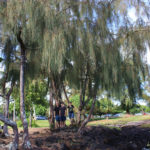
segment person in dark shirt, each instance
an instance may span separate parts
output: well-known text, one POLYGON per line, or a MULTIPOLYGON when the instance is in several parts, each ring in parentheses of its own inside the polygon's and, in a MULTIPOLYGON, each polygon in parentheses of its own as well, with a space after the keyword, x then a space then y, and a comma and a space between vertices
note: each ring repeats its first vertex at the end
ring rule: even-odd
POLYGON ((54 109, 54 114, 56 122, 56 128, 60 128, 60 118, 59 114, 60 112, 60 105, 58 101, 56 101, 56 105, 54 109))
POLYGON ((66 115, 66 108, 64 104, 65 103, 61 103, 60 112, 60 127, 65 127, 66 115))
POLYGON ((69 118, 71 122, 71 126, 73 124, 74 118, 74 110, 73 112, 74 106, 73 107, 72 102, 69 102, 68 109, 69 118))

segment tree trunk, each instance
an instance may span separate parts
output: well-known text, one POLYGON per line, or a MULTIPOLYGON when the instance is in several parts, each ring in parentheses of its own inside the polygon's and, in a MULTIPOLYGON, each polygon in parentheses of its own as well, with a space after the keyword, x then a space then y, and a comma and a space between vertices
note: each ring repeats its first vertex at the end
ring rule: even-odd
POLYGON ((50 109, 50 118, 49 119, 50 129, 54 129, 55 127, 55 123, 54 114, 53 101, 53 91, 52 90, 54 89, 50 88, 50 99, 49 103, 50 109))
POLYGON ((13 114, 13 120, 15 123, 16 119, 16 115, 15 106, 15 101, 14 99, 14 103, 13 114))
POLYGON ((30 108, 30 112, 29 121, 29 127, 32 127, 32 108, 30 108))
POLYGON ((82 130, 86 125, 89 121, 94 110, 96 100, 96 96, 93 101, 92 106, 89 113, 88 117, 84 120, 80 127, 78 131, 78 133, 81 133, 82 130))
MULTIPOLYGON (((55 96, 54 94, 55 100, 59 101, 58 90, 56 89, 55 82, 53 78, 53 75, 51 79, 52 85, 51 84, 52 88, 53 92, 54 90, 55 96)), ((50 92, 51 92, 51 91, 50 90, 50 92)))
MULTIPOLYGON (((85 96, 87 84, 88 78, 88 69, 85 74, 85 79, 80 82, 80 104, 78 112, 78 122, 77 120, 78 124, 79 126, 81 122, 81 115, 83 108, 84 110, 85 104, 85 96)), ((82 73, 81 76, 82 78, 82 73)))
POLYGON ((83 95, 82 82, 80 84, 80 105, 78 111, 78 112, 77 116, 78 114, 77 119, 77 124, 80 125, 81 121, 81 114, 83 107, 83 98, 82 100, 83 95))
POLYGON ((33 116, 34 120, 36 120, 36 116, 35 105, 33 103, 33 116))
POLYGON ((60 75, 57 75, 51 74, 51 78, 50 76, 52 84, 53 92, 55 99, 56 100, 60 102, 62 102, 62 83, 60 81, 60 75))
POLYGON ((17 39, 20 45, 21 49, 21 57, 20 72, 20 110, 21 118, 23 126, 24 133, 23 134, 23 148, 26 149, 31 149, 31 144, 29 140, 28 125, 28 123, 26 117, 25 109, 24 94, 24 74, 25 58, 25 52, 26 48, 21 37, 21 28, 17 36, 17 39))
POLYGON ((6 105, 5 102, 6 101, 4 97, 2 98, 3 104, 3 115, 5 116, 6 105))
MULTIPOLYGON (((15 84, 14 82, 11 82, 11 87, 6 95, 6 99, 5 112, 5 117, 9 119, 9 108, 10 96, 13 90, 13 88, 15 84)), ((8 128, 6 124, 4 124, 3 132, 7 137, 8 133, 8 128)), ((5 93, 5 89, 3 92, 5 93)))
POLYGON ((128 106, 127 105, 126 112, 128 114, 130 114, 130 110, 128 106))
POLYGON ((25 57, 25 52, 22 48, 21 50, 21 59, 20 74, 20 110, 21 118, 23 126, 24 133, 23 136, 23 148, 26 149, 31 149, 31 144, 29 140, 28 125, 28 123, 26 117, 25 109, 24 94, 24 73, 25 57))
POLYGON ((17 124, 15 122, 11 121, 3 116, 0 115, 0 120, 9 126, 11 126, 13 129, 14 134, 14 138, 13 145, 12 143, 10 149, 13 150, 17 150, 18 148, 19 140, 18 131, 17 124))
POLYGON ((79 108, 77 116, 77 124, 80 125, 81 123, 81 115, 82 109, 79 108))
MULTIPOLYGON (((11 97, 7 96, 6 98, 6 102, 5 113, 5 118, 8 118, 9 120, 9 98, 11 97)), ((4 124, 3 131, 3 132, 7 137, 8 135, 8 129, 7 124, 4 124)))
POLYGON ((65 86, 63 84, 62 87, 67 101, 68 104, 70 102, 66 92, 65 86))

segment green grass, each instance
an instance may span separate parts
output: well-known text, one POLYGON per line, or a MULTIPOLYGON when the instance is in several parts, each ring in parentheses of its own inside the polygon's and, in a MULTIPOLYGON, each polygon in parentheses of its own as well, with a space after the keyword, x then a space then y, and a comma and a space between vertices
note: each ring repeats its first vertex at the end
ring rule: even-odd
MULTIPOLYGON (((40 128, 49 127, 49 123, 48 120, 35 120, 33 121, 32 122, 32 127, 37 128, 35 127, 40 128)), ((17 120, 17 126, 20 128, 22 128, 22 123, 20 119, 18 122, 17 120)), ((70 121, 68 119, 66 122, 67 127, 68 126, 70 125, 70 121)), ((2 121, 1 123, 0 121, 0 125, 3 125, 2 121)))
POLYGON ((150 128, 150 124, 144 124, 140 126, 143 128, 150 128))
POLYGON ((38 127, 49 127, 49 123, 48 120, 36 120, 35 123, 36 123, 38 127))
MULTIPOLYGON (((111 118, 107 120, 108 119, 99 120, 95 121, 91 121, 87 124, 90 126, 94 126, 103 125, 103 126, 108 125, 110 125, 125 124, 126 124, 126 123, 135 121, 150 120, 150 115, 147 115, 143 116, 131 116, 127 117, 115 118, 111 118)), ((41 128, 45 127, 49 127, 49 123, 48 120, 36 120, 34 121, 33 122, 32 127, 37 127, 41 128)), ((21 121, 17 121, 17 124, 20 129, 22 126, 21 121)), ((150 124, 146 125, 142 125, 142 127, 150 127, 150 124)), ((68 119, 66 122, 67 125, 70 125, 70 121, 68 119)), ((1 125, 4 123, 0 123, 1 125)))
MULTIPOLYGON (((49 127, 49 123, 48 120, 36 120, 35 122, 38 127, 49 127)), ((69 125, 70 123, 69 119, 68 121, 67 119, 66 124, 69 125)))
MULTIPOLYGON (((91 126, 94 125, 112 125, 121 124, 125 124, 129 122, 135 121, 150 120, 150 115, 146 115, 144 116, 133 116, 127 117, 115 118, 111 118, 107 120, 108 119, 99 120, 95 121, 91 121, 87 124, 91 126)), ((49 127, 49 125, 48 120, 36 120, 35 123, 37 126, 38 127, 49 127)), ((66 122, 67 125, 70 125, 70 121, 68 119, 66 122)))
MULTIPOLYGON (((36 127, 35 128, 37 127, 40 128, 49 127, 49 123, 48 120, 34 120, 32 124, 32 127, 36 127)), ((22 125, 21 121, 17 121, 17 123, 18 127, 22 127, 22 125)), ((70 121, 68 119, 66 122, 67 125, 70 125, 70 121)))
POLYGON ((146 115, 144 116, 136 116, 124 117, 118 118, 108 119, 107 121, 107 119, 95 121, 91 121, 87 124, 89 125, 92 126, 95 125, 93 126, 102 125, 112 125, 121 124, 125 124, 129 122, 138 121, 146 120, 150 120, 150 115, 146 115))

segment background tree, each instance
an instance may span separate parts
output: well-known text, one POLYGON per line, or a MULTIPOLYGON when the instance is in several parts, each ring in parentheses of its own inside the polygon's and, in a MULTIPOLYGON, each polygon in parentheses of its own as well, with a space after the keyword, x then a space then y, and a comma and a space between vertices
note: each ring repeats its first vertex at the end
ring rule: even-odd
MULTIPOLYGON (((48 102, 46 98, 47 92, 46 82, 39 79, 35 80, 29 80, 26 82, 25 93, 26 100, 25 103, 26 113, 29 118, 29 116, 31 117, 30 120, 33 116, 33 106, 35 106, 35 111, 37 115, 44 115, 46 114, 48 102), (45 110, 43 113, 43 109, 45 110), (41 110, 40 108, 41 106, 41 110), (37 109, 38 107, 38 111, 37 109)), ((16 111, 18 114, 19 116, 19 104, 20 99, 18 93, 19 89, 16 87, 13 92, 12 94, 12 98, 16 101, 16 111)), ((13 107, 12 110, 13 112, 13 107)), ((31 126, 31 123, 30 124, 31 126)))
MULTIPOLYGON (((3 42, 3 45, 1 53, 3 59, 2 60, 1 65, 3 66, 4 70, 5 71, 1 72, 0 85, 1 91, 1 95, 4 100, 4 105, 5 103, 4 110, 4 116, 7 118, 9 118, 9 105, 10 97, 16 82, 18 79, 19 78, 18 71, 17 66, 18 68, 17 61, 15 59, 15 51, 16 53, 15 44, 14 46, 10 38, 7 38, 6 41, 3 42)), ((4 125, 3 131, 5 135, 8 135, 8 130, 7 125, 4 125)))

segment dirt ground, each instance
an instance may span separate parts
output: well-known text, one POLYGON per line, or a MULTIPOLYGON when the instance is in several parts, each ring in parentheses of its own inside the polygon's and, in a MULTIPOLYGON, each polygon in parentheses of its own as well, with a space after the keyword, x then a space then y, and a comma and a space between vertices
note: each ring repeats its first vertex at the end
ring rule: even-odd
MULTIPOLYGON (((92 126, 86 127, 83 131, 81 135, 77 134, 77 128, 73 127, 68 127, 64 129, 51 131, 47 128, 30 128, 29 131, 33 150, 141 150, 144 148, 149 148, 150 146, 150 128, 143 128, 139 126, 129 125, 131 126, 125 126, 120 128, 120 129, 104 127, 102 126, 96 126, 98 127, 92 126)), ((10 142, 12 141, 12 137, 7 138, 0 134, 0 145, 6 145, 10 142)), ((22 132, 20 129, 19 137, 20 143, 19 150, 22 150, 21 146, 22 140, 22 132)), ((4 148, 1 148, 0 150, 4 150, 4 148)), ((12 134, 12 132, 10 129, 10 133, 12 134)))

